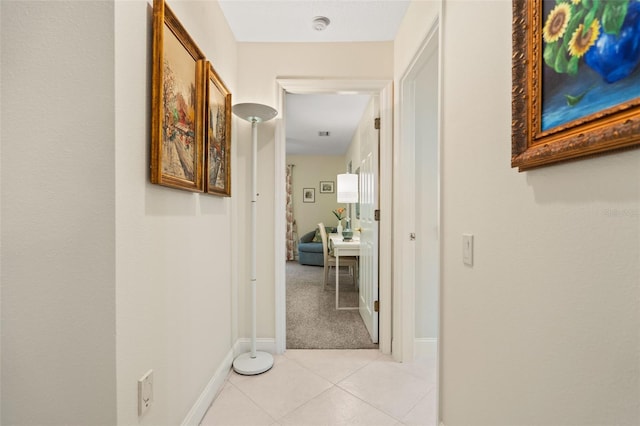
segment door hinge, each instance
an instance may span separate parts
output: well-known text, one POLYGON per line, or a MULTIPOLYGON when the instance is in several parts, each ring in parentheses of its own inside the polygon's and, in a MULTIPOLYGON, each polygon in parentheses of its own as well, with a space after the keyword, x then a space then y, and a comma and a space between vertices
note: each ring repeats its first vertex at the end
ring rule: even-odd
POLYGON ((374 121, 374 129, 376 130, 380 130, 380 118, 375 118, 374 121))
POLYGON ((377 208, 374 212, 374 220, 376 221, 380 221, 380 210, 378 209, 377 208))
POLYGON ((379 301, 377 300, 375 301, 374 302, 374 312, 379 312, 379 301))

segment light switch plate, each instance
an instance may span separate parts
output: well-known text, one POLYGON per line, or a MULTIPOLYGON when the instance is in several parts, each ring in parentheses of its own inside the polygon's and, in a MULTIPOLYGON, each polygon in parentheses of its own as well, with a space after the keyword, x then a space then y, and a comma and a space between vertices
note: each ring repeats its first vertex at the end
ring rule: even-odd
POLYGON ((473 263, 473 234, 463 234, 463 263, 472 267, 473 263))
POLYGON ((142 416, 148 411, 150 407, 153 402, 153 370, 149 370, 143 377, 138 380, 138 417, 142 416))

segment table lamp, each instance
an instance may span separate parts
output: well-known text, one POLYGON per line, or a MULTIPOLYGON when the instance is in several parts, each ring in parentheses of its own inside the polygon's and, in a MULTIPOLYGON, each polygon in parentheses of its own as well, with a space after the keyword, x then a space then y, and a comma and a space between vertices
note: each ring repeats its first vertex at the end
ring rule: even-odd
MULTIPOLYGON (((349 204, 358 202, 358 175, 356 174, 347 173, 337 175, 337 202, 342 203, 349 204)), ((350 223, 350 219, 347 215, 346 227, 343 230, 342 234, 345 241, 351 240, 353 236, 353 231, 350 223)))

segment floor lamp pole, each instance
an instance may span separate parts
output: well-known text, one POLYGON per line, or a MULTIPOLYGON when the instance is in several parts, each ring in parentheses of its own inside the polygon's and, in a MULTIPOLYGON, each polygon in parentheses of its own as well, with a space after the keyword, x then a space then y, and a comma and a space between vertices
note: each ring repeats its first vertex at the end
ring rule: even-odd
POLYGON ((273 356, 268 353, 256 350, 257 330, 257 271, 256 267, 257 255, 257 162, 257 127, 258 123, 270 120, 277 115, 277 111, 269 106, 251 103, 242 103, 233 106, 233 114, 251 123, 252 142, 251 153, 251 183, 250 230, 251 234, 250 253, 250 275, 251 301, 251 345, 250 352, 239 355, 233 362, 233 368, 237 373, 245 375, 256 375, 269 370, 273 365, 273 356))
POLYGON ((251 274, 250 280, 251 280, 252 303, 251 340, 251 358, 256 358, 257 322, 256 316, 257 308, 257 273, 256 269, 257 255, 257 165, 257 121, 253 120, 251 123, 252 141, 252 182, 251 189, 252 193, 251 206, 251 246, 250 250, 251 274))

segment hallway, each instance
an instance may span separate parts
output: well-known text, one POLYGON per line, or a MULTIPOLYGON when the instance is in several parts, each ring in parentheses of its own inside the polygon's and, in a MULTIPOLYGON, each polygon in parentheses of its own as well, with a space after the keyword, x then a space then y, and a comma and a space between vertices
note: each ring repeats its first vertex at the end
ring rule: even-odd
POLYGON ((231 371, 222 390, 212 404, 202 422, 201 426, 226 425, 251 426, 270 425, 416 425, 424 426, 436 424, 435 403, 435 356, 429 356, 412 363, 398 363, 376 350, 289 350, 283 355, 276 355, 273 369, 261 375, 252 377, 238 375, 231 371))

